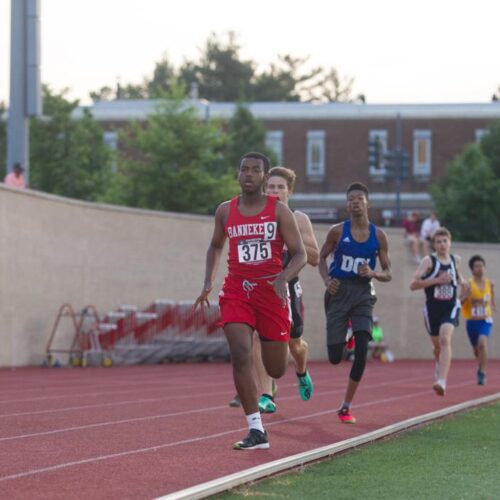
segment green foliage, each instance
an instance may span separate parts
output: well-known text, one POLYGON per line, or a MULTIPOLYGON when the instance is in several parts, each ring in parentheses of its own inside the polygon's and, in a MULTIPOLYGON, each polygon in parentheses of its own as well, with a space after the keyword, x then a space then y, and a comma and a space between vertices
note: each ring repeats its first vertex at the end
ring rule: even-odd
POLYGON ((266 129, 263 123, 254 117, 250 111, 243 104, 239 104, 236 109, 229 123, 228 130, 229 139, 225 157, 230 165, 234 168, 236 168, 242 155, 250 151, 258 151, 267 155, 273 164, 276 160, 273 153, 265 148, 266 129))
POLYGON ((353 78, 346 77, 342 78, 337 69, 331 68, 327 73, 323 72, 320 81, 309 90, 309 100, 314 101, 341 102, 352 102, 352 87, 354 82, 353 78))
POLYGON ((257 101, 301 101, 302 86, 306 85, 306 90, 308 91, 307 85, 322 72, 321 68, 316 68, 307 73, 303 73, 302 68, 307 61, 307 58, 294 58, 288 54, 284 56, 279 56, 279 62, 271 64, 269 70, 255 76, 255 81, 253 91, 253 98, 257 101))
POLYGON ((233 32, 229 32, 227 42, 218 39, 214 32, 207 41, 199 63, 186 63, 180 70, 181 79, 189 86, 192 82, 197 82, 200 96, 208 100, 232 102, 233 101, 249 99, 252 95, 251 82, 254 75, 254 62, 247 60, 241 60, 239 55, 240 47, 236 42, 236 37, 233 32))
POLYGON ((360 498, 377 499, 440 499, 444 500, 459 499, 493 499, 498 497, 498 451, 500 427, 500 404, 493 404, 458 415, 367 445, 359 447, 325 460, 252 484, 248 484, 220 494, 217 498, 221 500, 248 498, 277 499, 351 500, 360 498))
POLYGON ((167 94, 172 89, 172 85, 176 78, 175 71, 169 62, 165 54, 160 61, 156 63, 153 73, 153 78, 149 81, 144 82, 147 91, 147 95, 151 98, 160 98, 167 94))
POLYGON ((450 230, 455 240, 481 242, 500 242, 500 179, 493 171, 488 160, 477 145, 469 145, 459 157, 449 164, 445 175, 435 184, 431 188, 431 192, 441 223, 450 230))
POLYGON ((70 101, 65 98, 65 91, 58 94, 52 93, 48 86, 43 87, 43 100, 44 118, 30 120, 30 187, 42 191, 85 200, 95 200, 105 191, 111 177, 110 161, 111 153, 103 143, 103 130, 87 110, 82 119, 73 121, 71 114, 78 105, 78 101, 70 101))
POLYGON ((500 121, 496 121, 489 129, 489 133, 482 138, 480 146, 483 153, 488 159, 493 170, 497 178, 500 178, 500 121))
POLYGON ((211 33, 197 61, 186 61, 177 71, 169 62, 166 56, 156 63, 152 78, 147 76, 141 84, 116 85, 116 90, 109 86, 105 86, 89 94, 93 101, 118 99, 155 99, 164 97, 170 90, 174 80, 182 81, 187 89, 196 84, 200 98, 221 102, 254 101, 333 101, 350 102, 353 78, 340 78, 338 71, 334 68, 325 71, 321 67, 305 69, 309 58, 297 58, 290 55, 278 56, 278 61, 270 64, 269 68, 259 73, 255 61, 242 59, 240 52, 242 47, 237 43, 237 36, 232 31, 221 37, 211 33))
POLYGON ((161 102, 145 129, 138 123, 132 123, 129 129, 121 137, 127 149, 140 152, 138 158, 123 160, 119 175, 104 198, 104 201, 151 209, 203 213, 212 213, 219 203, 229 198, 239 191, 235 178, 221 159, 221 153, 225 143, 225 138, 216 122, 205 123, 200 120, 194 108, 186 107, 182 102, 179 88, 175 87, 170 95, 170 99, 161 102))

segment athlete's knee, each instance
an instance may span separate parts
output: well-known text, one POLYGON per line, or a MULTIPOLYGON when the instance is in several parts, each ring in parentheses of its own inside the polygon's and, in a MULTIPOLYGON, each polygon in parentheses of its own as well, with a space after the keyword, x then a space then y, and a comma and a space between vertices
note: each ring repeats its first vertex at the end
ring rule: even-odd
POLYGON ((285 373, 286 372, 287 362, 279 364, 277 363, 273 363, 269 365, 265 366, 266 371, 270 377, 274 379, 278 379, 282 377, 285 373))
POLYGON ((232 344, 230 347, 230 352, 231 360, 235 370, 241 370, 245 369, 248 365, 252 366, 253 362, 252 350, 250 346, 243 344, 232 344))
POLYGON ((329 344, 327 345, 328 351, 328 355, 330 363, 335 364, 333 365, 339 364, 342 359, 344 349, 344 345, 343 343, 341 344, 329 344))
POLYGON ((368 349, 368 345, 370 338, 369 333, 364 331, 359 331, 354 333, 355 339, 355 348, 354 359, 350 374, 350 378, 356 382, 360 381, 364 372, 366 365, 367 355, 368 349))
POLYGON ((446 335, 440 335, 439 338, 439 342, 440 348, 446 348, 450 346, 451 346, 451 337, 452 336, 444 334, 446 335))
POLYGON ((487 347, 486 339, 485 337, 481 337, 478 342, 477 345, 477 350, 480 352, 485 352, 487 347))

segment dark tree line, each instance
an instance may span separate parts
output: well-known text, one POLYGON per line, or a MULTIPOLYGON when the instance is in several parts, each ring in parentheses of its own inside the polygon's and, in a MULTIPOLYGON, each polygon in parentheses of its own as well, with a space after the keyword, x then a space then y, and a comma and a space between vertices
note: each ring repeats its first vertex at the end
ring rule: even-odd
MULTIPOLYGON (((178 68, 174 68, 166 56, 156 63, 151 77, 145 77, 142 83, 137 84, 129 83, 115 86, 105 86, 90 94, 93 100, 160 98, 170 91, 174 82, 182 84, 186 89, 193 91, 200 98, 218 102, 257 101, 337 101, 348 102, 353 100, 352 93, 353 78, 341 78, 336 68, 324 69, 320 67, 306 69, 308 59, 282 55, 264 71, 258 71, 256 61, 242 59, 240 54, 241 48, 234 33, 230 32, 226 37, 220 38, 214 33, 208 39, 197 61, 186 61, 178 68)), ((364 96, 358 96, 358 100, 364 100, 364 96)))

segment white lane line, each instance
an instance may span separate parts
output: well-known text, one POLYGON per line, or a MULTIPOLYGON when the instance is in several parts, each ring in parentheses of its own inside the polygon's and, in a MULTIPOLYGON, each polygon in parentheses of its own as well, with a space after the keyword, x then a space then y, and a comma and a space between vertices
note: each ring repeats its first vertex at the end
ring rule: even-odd
POLYGON ((180 412, 156 415, 144 417, 139 417, 127 419, 111 421, 64 428, 29 434, 17 435, 6 437, 1 437, 0 442, 10 441, 27 438, 43 436, 56 434, 64 432, 83 430, 107 426, 125 424, 136 422, 166 418, 175 417, 190 414, 202 413, 208 411, 219 411, 226 408, 226 406, 217 406, 194 410, 189 410, 180 412))
MULTIPOLYGON (((138 422, 168 418, 186 415, 192 415, 204 412, 225 410, 228 406, 224 405, 222 406, 216 406, 163 414, 149 416, 102 422, 62 428, 39 432, 2 437, 0 437, 0 442, 12 441, 22 439, 38 437, 57 434, 67 432, 85 430, 102 427, 127 424, 138 422)), ((408 395, 393 397, 360 404, 355 406, 358 408, 381 403, 386 403, 402 399, 429 394, 429 390, 415 392, 408 395)), ((330 409, 320 412, 306 414, 290 419, 282 419, 266 424, 266 427, 270 425, 315 417, 338 411, 335 409, 330 409)), ((316 397, 328 396, 342 391, 342 389, 332 391, 327 391, 317 394, 316 397)), ((470 381, 452 386, 455 388, 470 385, 470 381)), ((282 399, 291 399, 297 396, 290 396, 282 399)), ((366 386, 365 389, 369 389, 376 386, 366 386)), ((394 383, 387 383, 383 385, 391 385, 394 383)), ((383 384, 379 384, 378 387, 383 384)))
MULTIPOLYGON (((94 405, 88 405, 46 410, 38 410, 30 412, 23 412, 7 414, 0 414, 0 418, 14 417, 58 413, 68 411, 79 411, 87 409, 92 409, 106 407, 111 407, 130 404, 139 404, 151 402, 158 402, 168 400, 191 399, 199 397, 213 396, 217 396, 222 394, 227 395, 227 391, 221 392, 193 394, 173 397, 157 398, 152 398, 140 400, 133 400, 118 402, 105 403, 94 405)), ((403 383, 418 380, 422 380, 421 377, 412 377, 414 378, 402 379, 394 381, 373 384, 369 384, 363 387, 363 390, 385 386, 398 385, 402 385, 403 383)), ((320 392, 316 391, 314 396, 321 397, 336 394, 344 390, 344 383, 338 389, 320 392)), ((293 399, 297 399, 295 394, 293 395, 280 397, 280 401, 293 399)), ((297 386, 296 382, 291 384, 283 384, 279 387, 297 386)), ((64 432, 67 428, 47 432, 64 432)), ((217 409, 226 409, 227 405, 217 406, 217 409)), ((182 414, 189 414, 189 412, 196 412, 199 410, 188 410, 182 414)), ((9 439, 17 436, 8 436, 9 439)), ((29 434, 31 436, 37 434, 29 434)), ((164 415, 169 417, 169 414, 164 415)), ((101 424, 106 426, 106 423, 101 424)))
MULTIPOLYGON (((78 393, 77 388, 71 393, 61 394, 50 396, 44 396, 20 399, 0 400, 0 404, 11 403, 27 403, 37 401, 68 399, 76 398, 80 399, 83 397, 91 397, 106 396, 120 394, 126 394, 138 392, 141 393, 161 390, 161 383, 158 383, 159 387, 153 388, 145 388, 140 386, 135 389, 125 390, 113 390, 97 392, 78 393)), ((231 379, 226 380, 228 381, 214 383, 196 384, 197 388, 206 386, 209 387, 230 385, 234 387, 231 379)), ((166 390, 170 384, 165 384, 166 390)))
MULTIPOLYGON (((111 384, 107 387, 110 380, 105 380, 105 385, 99 380, 100 392, 77 392, 81 385, 90 385, 96 382, 97 379, 88 379, 82 378, 74 381, 79 386, 70 393, 11 399, 0 400, 0 404, 11 403, 27 403, 37 401, 104 396, 118 394, 124 394, 138 392, 151 391, 159 389, 163 386, 168 387, 172 385, 177 385, 179 381, 186 380, 182 377, 175 377, 165 376, 165 380, 158 380, 158 378, 151 378, 151 380, 144 380, 139 382, 135 379, 129 382, 127 379, 117 378, 116 380, 121 382, 116 384, 117 388, 123 386, 128 387, 137 385, 137 388, 131 389, 118 390, 111 384), (143 384, 153 384, 158 385, 158 388, 145 389, 143 384)), ((200 384, 200 377, 186 377, 189 381, 188 385, 192 384, 198 388, 206 385, 213 387, 214 385, 221 386, 229 384, 234 388, 232 379, 230 375, 211 375, 202 379, 204 383, 200 384), (212 379, 217 382, 208 382, 212 379)), ((323 373, 318 372, 317 378, 328 377, 330 372, 330 366, 326 364, 326 367, 321 367, 323 373)), ((379 377, 383 379, 388 375, 376 373, 371 376, 372 380, 379 377)), ((5 397, 5 392, 2 388, 2 393, 5 397)), ((39 392, 40 387, 34 390, 39 392)), ((20 391, 13 390, 16 394, 20 391)), ((287 385, 293 385, 293 382, 287 385)), ((46 389, 45 385, 42 389, 46 389)), ((53 390, 57 390, 56 386, 53 390)), ((280 386, 284 385, 281 382, 280 386)))
POLYGON ((204 498, 271 475, 276 473, 295 468, 316 460, 332 456, 338 453, 388 436, 411 428, 470 408, 487 404, 500 399, 500 392, 492 395, 459 404, 405 420, 359 436, 326 446, 270 462, 233 474, 226 476, 189 488, 159 497, 155 500, 195 500, 204 498))
MULTIPOLYGON (((218 391, 210 393, 187 394, 176 396, 171 396, 164 398, 150 398, 142 400, 131 400, 119 402, 102 403, 90 405, 86 405, 66 407, 31 411, 0 414, 0 418, 24 416, 63 412, 68 411, 80 411, 78 410, 122 405, 127 404, 146 402, 152 402, 161 401, 166 399, 173 400, 191 399, 196 397, 213 396, 224 394, 228 395, 233 393, 226 391, 218 391)), ((395 381, 376 383, 363 386, 363 390, 366 388, 375 388, 388 385, 401 384, 408 382, 422 380, 421 375, 395 381)), ((297 382, 290 383, 280 383, 279 387, 297 387, 297 382)), ((234 386, 232 380, 224 384, 217 384, 222 385, 231 384, 230 391, 234 391, 234 386)), ((295 396, 284 396, 279 398, 280 400, 286 400, 295 398, 295 396)), ((121 394, 124 392, 137 392, 135 391, 116 391, 111 394, 121 394)), ((345 382, 343 381, 338 385, 343 388, 345 387, 345 382)), ((315 392, 316 395, 323 394, 332 394, 328 392, 321 393, 315 392)))
MULTIPOLYGON (((156 402, 189 399, 200 397, 225 395, 229 397, 233 394, 234 388, 232 381, 230 381, 231 389, 227 390, 208 393, 208 392, 193 394, 192 393, 175 396, 168 396, 160 398, 153 398, 134 400, 121 401, 88 405, 75 406, 22 412, 0 414, 0 418, 14 417, 35 415, 55 413, 70 411, 78 411, 86 409, 92 409, 104 407, 110 407, 138 403, 156 402)), ((281 384, 280 387, 292 387, 298 385, 295 383, 291 383, 287 384, 281 384)), ((287 398, 279 398, 283 400, 287 398)))
MULTIPOLYGON (((50 472, 74 466, 92 463, 153 451, 185 444, 191 444, 197 442, 216 438, 237 432, 243 432, 248 429, 244 427, 218 433, 191 438, 175 442, 164 443, 153 446, 89 458, 26 471, 5 476, 0 477, 0 482, 22 478, 41 474, 46 472, 50 472)), ((336 412, 337 410, 333 409, 292 418, 284 419, 266 424, 266 427, 297 421, 336 412)), ((410 394, 403 396, 365 403, 365 406, 391 401, 413 397, 418 394, 428 394, 430 391, 421 391, 420 393, 410 394)), ((481 399, 491 401, 500 398, 500 393, 498 393, 481 399)), ((438 413, 447 412, 446 408, 432 413, 438 413)), ((460 407, 468 403, 462 403, 449 408, 460 407)), ((366 436, 382 431, 378 430, 367 434, 366 436)), ((312 452, 306 452, 301 455, 314 453, 317 449, 312 452)), ((363 436, 358 436, 353 440, 359 440, 363 436)), ((411 421, 420 418, 415 416, 411 421)), ((389 427, 397 426, 399 424, 393 424, 389 427)), ((186 496, 181 498, 195 498, 186 496)), ((339 445, 343 442, 333 446, 339 445)), ((356 446, 357 444, 351 445, 356 446)))
MULTIPOLYGON (((191 376, 193 377, 170 376, 167 372, 158 374, 159 376, 154 377, 134 378, 127 381, 127 377, 131 379, 132 375, 128 374, 111 378, 99 379, 99 385, 103 385, 111 390, 116 387, 124 387, 135 386, 140 387, 145 384, 154 385, 177 385, 184 386, 195 385, 199 383, 199 377, 191 376)), ((59 383, 52 381, 51 385, 47 385, 42 382, 38 385, 32 385, 28 387, 5 386, 2 382, 2 394, 6 395, 11 392, 15 394, 26 392, 36 392, 52 390, 60 390, 60 388, 68 388, 69 385, 74 384, 78 386, 85 385, 89 385, 96 382, 97 378, 89 378, 83 377, 69 377, 59 383)), ((203 382, 223 380, 227 379, 229 375, 211 375, 203 378, 203 382)), ((9 401, 0 399, 0 403, 9 401)))

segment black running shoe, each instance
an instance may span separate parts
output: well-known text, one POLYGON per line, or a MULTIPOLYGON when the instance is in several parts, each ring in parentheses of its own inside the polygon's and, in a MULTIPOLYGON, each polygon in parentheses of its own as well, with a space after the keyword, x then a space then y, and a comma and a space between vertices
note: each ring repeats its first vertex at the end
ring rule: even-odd
POLYGON ((234 449, 244 450, 257 449, 268 449, 270 446, 268 440, 267 432, 262 432, 257 429, 250 429, 249 434, 241 441, 236 442, 233 446, 234 449))
POLYGON ((478 370, 477 373, 477 384, 480 385, 486 385, 487 379, 486 374, 480 370, 478 370))

